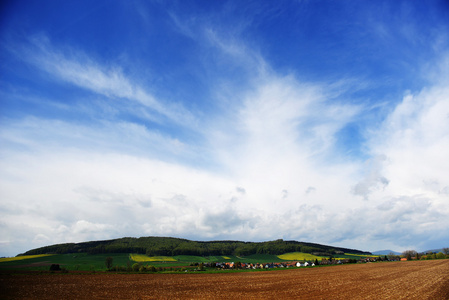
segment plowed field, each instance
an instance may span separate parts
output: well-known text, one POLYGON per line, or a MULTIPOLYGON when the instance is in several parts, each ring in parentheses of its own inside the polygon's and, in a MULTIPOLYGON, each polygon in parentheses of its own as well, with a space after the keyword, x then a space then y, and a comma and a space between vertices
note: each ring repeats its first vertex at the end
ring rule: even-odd
POLYGON ((245 299, 249 298, 260 299, 284 299, 288 298, 305 299, 449 299, 449 260, 426 261, 393 262, 347 265, 328 267, 260 272, 209 274, 110 274, 106 273, 88 274, 0 274, 0 298, 5 299, 172 299, 180 298, 193 299, 245 299))

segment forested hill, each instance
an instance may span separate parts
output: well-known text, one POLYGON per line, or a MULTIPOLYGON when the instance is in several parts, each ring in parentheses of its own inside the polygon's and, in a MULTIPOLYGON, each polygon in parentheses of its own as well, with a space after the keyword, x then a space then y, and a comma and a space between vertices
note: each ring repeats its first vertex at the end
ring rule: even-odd
POLYGON ((151 256, 160 255, 166 256, 187 255, 207 256, 218 255, 229 255, 244 256, 254 254, 273 254, 277 255, 292 252, 300 252, 326 256, 344 253, 363 254, 370 254, 370 252, 364 252, 359 250, 336 247, 305 242, 277 240, 273 241, 261 242, 223 241, 193 241, 185 239, 166 237, 144 237, 136 238, 126 237, 118 239, 77 243, 70 243, 53 245, 30 250, 20 255, 50 254, 83 253, 97 254, 104 253, 135 253, 146 254, 151 256))

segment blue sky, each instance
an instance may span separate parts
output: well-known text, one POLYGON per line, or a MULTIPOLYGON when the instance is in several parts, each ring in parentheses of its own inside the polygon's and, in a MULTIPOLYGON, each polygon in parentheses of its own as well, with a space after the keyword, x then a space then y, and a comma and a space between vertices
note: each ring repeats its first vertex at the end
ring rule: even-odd
POLYGON ((0 7, 0 255, 9 256, 49 244, 135 236, 169 236, 201 240, 231 239, 249 241, 271 240, 280 238, 335 245, 371 251, 386 249, 420 251, 448 246, 449 232, 449 9, 446 1, 62 1, 6 1, 0 7))

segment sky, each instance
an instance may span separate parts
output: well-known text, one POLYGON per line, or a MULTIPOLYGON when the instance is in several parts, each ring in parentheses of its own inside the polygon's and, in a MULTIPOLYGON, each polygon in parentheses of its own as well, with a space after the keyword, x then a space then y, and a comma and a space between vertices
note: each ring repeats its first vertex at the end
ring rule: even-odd
POLYGON ((449 246, 449 5, 447 1, 179 1, 61 1, 2 1, 0 16, 0 256, 13 256, 31 249, 52 244, 144 236, 167 236, 203 241, 219 240, 264 241, 279 239, 303 241, 370 251, 389 249, 425 251, 449 246))

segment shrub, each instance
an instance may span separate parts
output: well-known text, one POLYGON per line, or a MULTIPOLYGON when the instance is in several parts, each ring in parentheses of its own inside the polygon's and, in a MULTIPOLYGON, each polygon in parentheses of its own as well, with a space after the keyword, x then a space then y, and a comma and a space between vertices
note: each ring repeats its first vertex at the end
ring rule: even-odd
POLYGON ((60 271, 61 269, 59 264, 52 264, 50 267, 50 271, 60 271))
POLYGON ((126 272, 127 270, 127 268, 123 266, 116 266, 118 265, 114 266, 110 269, 111 271, 122 272, 126 272))
POLYGON ((150 272, 157 272, 157 269, 153 266, 151 265, 147 267, 147 270, 150 272))
POLYGON ((132 271, 137 272, 139 271, 140 265, 137 263, 136 263, 132 265, 132 271))
POLYGON ((113 262, 113 258, 109 256, 109 258, 108 256, 105 260, 105 264, 108 270, 112 268, 113 262))

